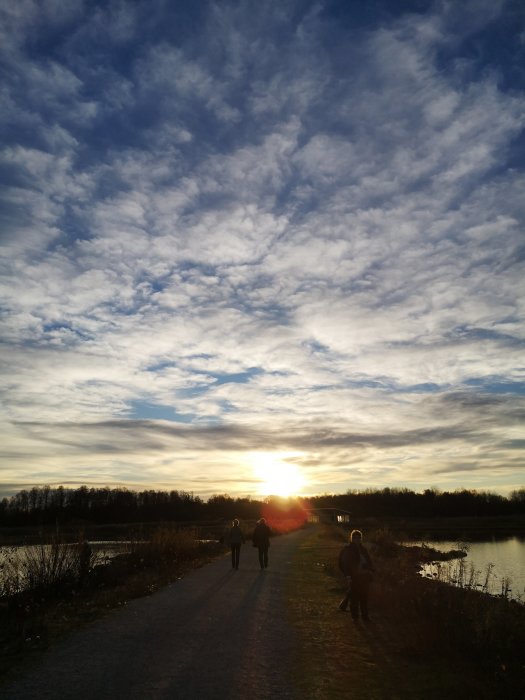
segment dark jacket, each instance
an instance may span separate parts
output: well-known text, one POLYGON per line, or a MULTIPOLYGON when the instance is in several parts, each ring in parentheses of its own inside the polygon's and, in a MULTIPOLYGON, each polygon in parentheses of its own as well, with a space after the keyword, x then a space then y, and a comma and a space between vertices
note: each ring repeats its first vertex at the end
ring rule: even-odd
POLYGON ((269 547, 270 543, 269 538, 270 538, 271 530, 269 526, 265 523, 258 523, 255 528, 253 533, 252 540, 254 545, 261 548, 269 547))
POLYGON ((235 526, 232 526, 227 536, 227 540, 230 545, 237 544, 241 544, 245 542, 244 535, 239 525, 235 526))
POLYGON ((345 576, 350 576, 354 577, 357 575, 373 571, 373 566, 367 550, 362 544, 350 543, 342 548, 339 554, 339 568, 345 576))

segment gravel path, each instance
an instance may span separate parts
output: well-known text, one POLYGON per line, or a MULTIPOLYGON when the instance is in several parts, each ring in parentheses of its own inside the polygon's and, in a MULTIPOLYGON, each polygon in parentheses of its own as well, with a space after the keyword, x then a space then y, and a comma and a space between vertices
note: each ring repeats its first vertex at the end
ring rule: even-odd
POLYGON ((291 652, 296 641, 285 615, 285 585, 295 547, 308 536, 308 531, 299 531, 271 541, 269 569, 260 570, 255 549, 248 545, 242 546, 239 571, 232 571, 229 556, 190 573, 186 577, 149 597, 133 601, 124 608, 74 633, 58 645, 45 652, 42 658, 19 678, 0 686, 0 697, 10 700, 106 700, 164 700, 252 700, 295 699, 291 678, 291 652))

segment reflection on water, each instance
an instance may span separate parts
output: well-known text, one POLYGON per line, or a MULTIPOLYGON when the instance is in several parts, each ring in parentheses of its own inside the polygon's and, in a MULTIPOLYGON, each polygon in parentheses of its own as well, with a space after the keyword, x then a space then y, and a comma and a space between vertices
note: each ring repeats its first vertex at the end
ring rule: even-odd
POLYGON ((96 565, 106 563, 111 559, 120 554, 129 552, 132 545, 131 541, 90 541, 89 544, 91 547, 94 557, 94 564, 96 565))
MULTIPOLYGON (((16 585, 24 588, 23 565, 27 557, 32 555, 29 553, 42 545, 22 545, 20 546, 0 546, 0 594, 2 590, 1 584, 13 579, 13 575, 16 576, 18 571, 22 577, 16 585)), ((133 545, 139 544, 139 541, 118 541, 90 541, 89 544, 91 548, 93 556, 92 563, 94 566, 107 564, 112 559, 118 555, 124 553, 129 552, 133 545)), ((78 542, 66 545, 60 545, 68 548, 78 547, 78 542)), ((51 545, 43 545, 44 550, 51 549, 51 545)))
MULTIPOLYGON (((442 572, 450 579, 465 583, 473 582, 474 586, 482 590, 486 589, 491 595, 501 595, 503 588, 508 585, 508 593, 511 598, 525 602, 525 539, 516 537, 482 542, 460 543, 448 540, 432 542, 432 547, 445 552, 458 549, 464 549, 468 552, 466 558, 441 563, 442 572)), ((424 576, 436 577, 437 569, 437 564, 428 564, 423 567, 422 572, 424 576)))
MULTIPOLYGON (((89 545, 92 551, 92 565, 96 566, 108 564, 116 556, 130 552, 137 545, 144 544, 147 540, 102 540, 100 541, 90 540, 89 545)), ((2 591, 2 583, 7 581, 9 573, 18 572, 22 570, 21 565, 24 561, 29 550, 41 545, 21 545, 19 546, 0 546, 0 595, 2 591)), ((214 542, 217 540, 199 539, 198 542, 205 543, 214 542)), ((63 546, 70 547, 78 547, 78 543, 73 543, 63 546)), ((44 545, 44 549, 50 548, 52 545, 44 545)))

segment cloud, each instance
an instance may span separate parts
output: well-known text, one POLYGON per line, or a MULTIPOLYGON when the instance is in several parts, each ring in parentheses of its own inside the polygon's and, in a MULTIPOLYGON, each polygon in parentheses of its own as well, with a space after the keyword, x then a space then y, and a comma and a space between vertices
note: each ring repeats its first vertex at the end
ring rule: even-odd
MULTIPOLYGON (((184 425, 168 421, 120 420, 113 419, 89 422, 48 423, 44 422, 17 422, 13 426, 19 435, 17 445, 37 445, 42 462, 65 458, 74 463, 90 458, 105 465, 108 455, 133 467, 137 462, 148 464, 148 474, 154 474, 166 464, 188 469, 192 464, 216 460, 218 455, 234 455, 234 461, 249 467, 250 453, 266 451, 270 444, 274 451, 294 452, 310 478, 312 490, 316 488, 320 473, 334 469, 334 479, 342 486, 356 467, 366 474, 368 468, 381 463, 383 471, 391 470, 404 453, 402 460, 411 462, 409 473, 424 467, 429 474, 447 472, 453 474, 464 471, 464 460, 475 452, 479 471, 515 468, 518 457, 508 454, 521 446, 507 437, 522 426, 525 408, 524 398, 494 396, 471 393, 430 396, 416 392, 405 394, 403 400, 394 392, 386 392, 382 401, 370 390, 361 390, 360 395, 348 390, 340 398, 340 415, 328 423, 315 414, 315 405, 308 404, 308 394, 292 395, 295 402, 301 404, 301 411, 293 411, 293 401, 288 407, 286 420, 279 412, 273 418, 267 411, 257 416, 252 414, 244 424, 184 425), (375 420, 362 413, 367 410, 375 415, 375 420)), ((242 398, 241 386, 233 381, 222 396, 242 398)), ((15 463, 25 458, 25 452, 12 447, 11 458, 15 463)), ((210 465, 209 476, 220 480, 220 468, 216 472, 210 465)))
POLYGON ((337 18, 330 5, 285 2, 276 7, 242 3, 168 9, 162 3, 91 5, 72 3, 65 15, 55 18, 53 3, 24 3, 4 10, 4 59, 13 71, 3 93, 3 126, 8 137, 1 154, 3 235, 2 296, 3 417, 10 444, 4 460, 26 461, 25 476, 92 474, 91 478, 137 483, 142 458, 143 478, 165 483, 164 472, 185 481, 196 463, 220 483, 230 468, 242 472, 237 452, 272 448, 298 450, 317 487, 344 489, 356 469, 362 480, 424 482, 423 474, 469 473, 474 477, 500 463, 515 471, 515 417, 522 408, 504 387, 523 384, 523 166, 513 151, 525 124, 525 99, 522 86, 501 81, 506 60, 515 77, 520 42, 491 59, 487 48, 513 13, 508 3, 433 4, 418 12, 396 12, 386 5, 376 17, 363 10, 337 18), (165 457, 190 433, 195 445, 179 463, 165 457), (173 416, 173 425, 139 422, 143 415, 173 416), (42 39, 30 51, 27 38, 36 31, 42 39), (28 429, 36 414, 44 427, 28 429))

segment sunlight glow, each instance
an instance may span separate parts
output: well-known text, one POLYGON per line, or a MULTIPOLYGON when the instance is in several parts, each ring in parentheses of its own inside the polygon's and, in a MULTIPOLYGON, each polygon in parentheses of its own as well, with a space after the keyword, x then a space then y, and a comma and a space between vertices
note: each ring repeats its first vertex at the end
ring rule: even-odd
POLYGON ((259 491, 260 495, 272 495, 286 497, 299 494, 305 485, 305 479, 299 467, 291 461, 295 457, 300 456, 298 452, 275 453, 271 452, 255 452, 250 454, 250 460, 256 477, 260 482, 259 491))

